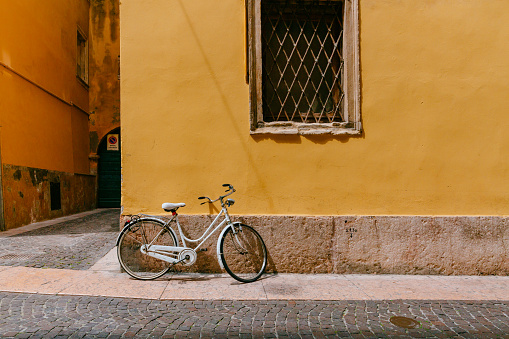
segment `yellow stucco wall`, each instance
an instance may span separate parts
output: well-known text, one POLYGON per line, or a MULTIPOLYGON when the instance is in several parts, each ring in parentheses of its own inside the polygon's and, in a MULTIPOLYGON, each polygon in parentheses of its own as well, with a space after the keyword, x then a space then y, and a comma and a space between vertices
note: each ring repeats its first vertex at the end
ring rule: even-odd
POLYGON ((124 214, 143 212, 159 213, 162 201, 189 203, 181 212, 191 214, 209 213, 209 207, 199 205, 197 197, 201 195, 218 196, 222 191, 219 184, 231 182, 238 190, 234 197, 238 202, 230 211, 238 214, 328 215, 509 215, 509 117, 507 113, 509 68, 509 1, 445 0, 360 0, 360 41, 362 96, 361 110, 364 132, 361 137, 300 136, 250 136, 249 131, 249 94, 245 80, 244 1, 156 0, 144 1, 124 0, 121 4, 121 86, 124 214))
POLYGON ((0 114, 2 163, 72 173, 89 173, 89 162, 88 115, 82 111, 88 112, 88 89, 76 79, 76 37, 78 25, 84 33, 88 34, 88 16, 89 4, 87 0, 72 1, 60 0, 42 1, 41 0, 3 2, 0 12, 0 114))

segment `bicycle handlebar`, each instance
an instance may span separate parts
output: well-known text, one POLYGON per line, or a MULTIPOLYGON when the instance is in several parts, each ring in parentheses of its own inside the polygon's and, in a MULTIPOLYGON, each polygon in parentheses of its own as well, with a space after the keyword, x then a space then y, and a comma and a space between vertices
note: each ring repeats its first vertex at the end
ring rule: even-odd
POLYGON ((234 187, 230 184, 224 184, 221 186, 225 187, 229 187, 228 188, 225 192, 229 192, 227 191, 232 190, 234 193, 235 191, 234 187))
MULTIPOLYGON (((211 200, 211 199, 207 197, 203 196, 197 198, 200 200, 203 199, 207 199, 210 201, 208 201, 210 204, 211 200)), ((202 205, 206 203, 208 202, 204 202, 199 205, 202 205)))
POLYGON ((198 197, 199 200, 204 199, 205 199, 209 200, 200 204, 202 205, 206 203, 211 203, 221 200, 222 205, 223 203, 222 199, 232 194, 236 191, 233 186, 234 185, 228 184, 224 184, 221 186, 225 187, 229 187, 228 188, 225 192, 227 192, 231 191, 231 192, 225 195, 221 196, 217 199, 216 200, 212 200, 208 197, 204 196, 198 197))

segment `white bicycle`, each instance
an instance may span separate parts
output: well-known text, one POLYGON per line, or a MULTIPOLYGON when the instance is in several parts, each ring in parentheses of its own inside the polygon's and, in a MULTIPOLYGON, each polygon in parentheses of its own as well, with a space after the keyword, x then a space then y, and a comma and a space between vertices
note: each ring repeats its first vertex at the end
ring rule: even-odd
POLYGON ((167 212, 171 212, 172 216, 167 222, 157 217, 144 215, 134 217, 125 226, 120 233, 117 240, 117 255, 122 268, 130 275, 135 278, 145 280, 156 279, 171 270, 174 265, 179 264, 190 266, 196 262, 198 252, 200 248, 210 236, 223 226, 217 242, 217 257, 220 267, 225 269, 234 279, 243 282, 252 282, 257 280, 264 272, 267 262, 267 253, 265 245, 260 235, 250 226, 237 222, 232 222, 227 209, 236 202, 232 199, 224 199, 236 191, 231 184, 223 184, 227 189, 228 194, 221 196, 217 200, 212 200, 208 197, 201 197, 197 199, 207 199, 202 204, 220 201, 222 209, 199 239, 190 239, 185 236, 178 220, 177 209, 186 205, 182 203, 163 203, 162 208, 167 212), (172 223, 176 223, 182 244, 181 246, 174 230, 170 227, 172 223), (186 245, 186 241, 200 244, 192 248, 186 245), (215 227, 221 216, 225 218, 215 227))

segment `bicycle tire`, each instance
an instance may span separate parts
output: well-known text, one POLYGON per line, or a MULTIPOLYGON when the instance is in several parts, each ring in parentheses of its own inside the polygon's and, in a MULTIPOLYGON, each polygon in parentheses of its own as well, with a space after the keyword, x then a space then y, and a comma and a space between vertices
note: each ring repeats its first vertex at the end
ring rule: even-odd
POLYGON ((171 263, 149 256, 141 252, 141 246, 147 244, 173 246, 178 246, 178 242, 173 232, 164 226, 163 222, 157 219, 144 219, 142 218, 124 228, 121 233, 117 247, 117 255, 122 268, 131 276, 137 279, 144 280, 151 280, 160 277, 168 272, 173 266, 171 263), (156 235, 159 238, 155 239, 156 235))
POLYGON ((243 224, 235 224, 230 227, 224 232, 220 242, 220 256, 223 266, 229 275, 240 282, 253 282, 260 278, 265 270, 267 263, 267 252, 266 247, 259 233, 250 226, 243 224))

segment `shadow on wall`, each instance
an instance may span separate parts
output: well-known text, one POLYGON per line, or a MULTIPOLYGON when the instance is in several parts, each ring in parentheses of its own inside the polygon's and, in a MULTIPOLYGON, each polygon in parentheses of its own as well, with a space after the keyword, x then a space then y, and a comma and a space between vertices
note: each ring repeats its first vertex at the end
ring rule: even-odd
POLYGON ((268 140, 271 140, 279 144, 301 144, 303 138, 304 138, 316 144, 325 144, 329 142, 335 142, 347 143, 351 139, 365 139, 364 131, 359 135, 298 135, 294 134, 290 135, 286 135, 282 134, 281 135, 273 134, 255 135, 251 135, 251 138, 257 143, 268 140))

